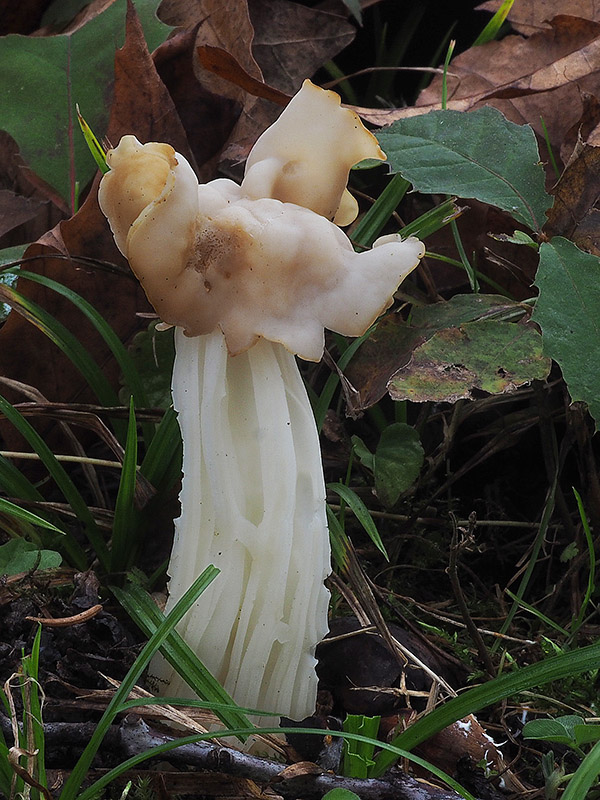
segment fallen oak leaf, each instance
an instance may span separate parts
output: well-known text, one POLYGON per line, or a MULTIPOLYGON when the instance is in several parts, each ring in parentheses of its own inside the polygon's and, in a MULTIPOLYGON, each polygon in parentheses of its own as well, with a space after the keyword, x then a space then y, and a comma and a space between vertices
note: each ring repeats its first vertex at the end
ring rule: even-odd
MULTIPOLYGON (((448 77, 448 109, 466 103, 470 109, 484 104, 496 106, 509 120, 522 124, 528 121, 543 141, 544 133, 541 117, 545 123, 554 151, 558 153, 565 134, 580 117, 582 112, 581 91, 592 92, 597 84, 600 67, 600 23, 561 14, 552 20, 550 28, 537 33, 526 39, 520 36, 510 36, 464 52, 451 62, 451 71, 460 77, 448 77)), ((435 78, 431 85, 419 96, 416 106, 429 110, 441 100, 442 78, 435 78)))
POLYGON ((277 89, 250 75, 233 56, 224 49, 207 45, 202 45, 197 48, 199 60, 203 67, 218 76, 241 88, 249 94, 268 100, 280 106, 285 106, 291 100, 291 96, 277 89))
MULTIPOLYGON (((539 135, 542 151, 545 147, 543 117, 554 153, 559 153, 565 134, 581 118, 584 92, 594 92, 600 71, 600 23, 564 15, 553 18, 551 27, 527 38, 513 35, 466 51, 452 61, 447 78, 448 95, 447 110, 469 111, 484 105, 491 105, 500 110, 509 120, 520 124, 529 123, 539 135)), ((441 109, 442 79, 437 77, 419 97, 415 106, 398 109, 356 109, 360 116, 375 125, 388 125, 395 121, 441 109)))
POLYGON ((36 217, 45 204, 44 201, 38 200, 33 198, 25 197, 7 189, 2 189, 0 192, 0 236, 20 225, 31 220, 36 217))
MULTIPOLYGON (((600 22, 600 2, 596 0, 518 0, 508 13, 507 19, 515 30, 523 35, 528 36, 548 28, 550 22, 555 16, 566 13, 585 19, 600 22)), ((503 0, 488 0, 477 7, 476 10, 487 11, 494 13, 499 9, 502 4, 503 0)))
MULTIPOLYGON (((557 235, 571 239, 577 244, 581 243, 577 230, 579 225, 594 208, 600 196, 600 147, 579 140, 571 157, 554 190, 554 203, 548 214, 548 220, 543 230, 549 237, 557 235)), ((590 237, 589 219, 585 228, 585 236, 590 237)), ((597 239, 597 221, 594 227, 597 239)))

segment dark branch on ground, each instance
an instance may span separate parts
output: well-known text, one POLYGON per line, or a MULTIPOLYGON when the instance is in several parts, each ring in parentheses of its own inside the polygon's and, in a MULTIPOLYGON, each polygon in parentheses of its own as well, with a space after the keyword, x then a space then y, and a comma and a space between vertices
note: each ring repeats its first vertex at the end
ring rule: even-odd
MULTIPOLYGON (((289 766, 272 760, 240 752, 212 742, 198 742, 181 746, 160 757, 174 764, 190 766, 270 785, 277 794, 289 799, 318 800, 331 789, 342 788, 355 792, 363 800, 460 800, 460 796, 452 790, 440 788, 420 781, 398 770, 392 770, 388 776, 378 779, 364 779, 350 778, 323 771, 315 765, 307 763, 289 766)), ((130 715, 118 726, 111 726, 102 745, 125 759, 177 739, 148 726, 144 720, 135 715, 130 715)), ((89 740, 96 723, 67 723, 45 723, 44 729, 47 746, 73 745, 89 740)), ((10 721, 0 713, 0 728, 10 743, 12 737, 10 721)))

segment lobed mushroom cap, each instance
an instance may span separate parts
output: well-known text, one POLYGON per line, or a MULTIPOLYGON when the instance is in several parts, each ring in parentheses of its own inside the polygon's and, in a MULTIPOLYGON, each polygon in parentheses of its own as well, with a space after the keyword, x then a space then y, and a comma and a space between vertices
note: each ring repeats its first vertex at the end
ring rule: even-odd
POLYGON ((289 351, 312 361, 322 357, 325 327, 346 335, 360 336, 391 303, 394 291, 423 255, 425 247, 416 239, 401 240, 399 236, 382 237, 369 252, 355 253, 349 238, 330 219, 355 215, 344 194, 349 168, 364 157, 385 158, 377 143, 353 112, 341 108, 339 97, 307 82, 275 123, 260 138, 251 152, 242 186, 223 178, 199 186, 189 163, 168 144, 141 144, 132 136, 126 136, 106 158, 112 170, 101 180, 99 204, 108 218, 117 243, 163 321, 183 328, 187 336, 205 335, 219 328, 223 331, 229 352, 234 355, 251 348, 260 337, 283 344, 289 351))
POLYGON ((357 114, 350 109, 342 107, 339 94, 316 87, 310 80, 306 80, 275 123, 260 136, 247 159, 242 189, 246 197, 255 199, 268 197, 300 205, 311 210, 341 226, 349 225, 358 215, 358 205, 346 188, 349 172, 353 165, 366 158, 382 160, 386 158, 375 137, 364 126, 357 114))

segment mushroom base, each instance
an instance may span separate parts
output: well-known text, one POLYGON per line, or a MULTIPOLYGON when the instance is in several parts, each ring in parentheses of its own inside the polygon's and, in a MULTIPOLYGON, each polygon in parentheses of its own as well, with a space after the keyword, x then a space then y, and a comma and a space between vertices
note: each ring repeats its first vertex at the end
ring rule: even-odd
MULTIPOLYGON (((314 713, 317 687, 314 647, 326 635, 329 594, 323 583, 331 569, 321 454, 313 412, 293 355, 281 345, 261 339, 245 353, 229 357, 222 332, 190 338, 177 327, 173 395, 184 443, 181 515, 175 524, 175 539, 169 569, 169 611, 207 564, 215 564, 222 572, 178 625, 178 632, 239 705, 301 719, 314 713)), ((193 697, 193 693, 162 656, 153 660, 150 671, 165 694, 193 697)))

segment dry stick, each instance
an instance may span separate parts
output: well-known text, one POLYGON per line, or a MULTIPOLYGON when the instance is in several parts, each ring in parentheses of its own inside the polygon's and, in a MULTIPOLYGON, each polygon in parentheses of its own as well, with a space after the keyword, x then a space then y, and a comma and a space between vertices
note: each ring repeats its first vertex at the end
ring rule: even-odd
POLYGON ((97 604, 88 609, 70 617, 56 618, 46 617, 26 616, 25 620, 37 623, 50 627, 68 627, 86 622, 94 617, 103 610, 103 605, 97 604))
MULTIPOLYGON (((345 777, 315 769, 316 765, 304 762, 290 766, 205 742, 200 742, 181 746, 162 756, 170 761, 198 767, 239 777, 245 777, 260 783, 271 783, 277 794, 287 798, 301 797, 305 800, 320 799, 328 791, 334 788, 342 788, 355 792, 363 800, 459 800, 459 795, 452 791, 421 782, 405 774, 398 773, 388 779, 358 779, 345 777)), ((121 725, 121 741, 123 749, 129 757, 174 740, 153 730, 141 718, 128 716, 121 725)))
MULTIPOLYGON (((182 746, 160 756, 161 760, 249 779, 264 784, 272 784, 277 794, 287 798, 320 799, 329 789, 342 788, 355 792, 363 800, 462 800, 454 791, 419 781, 401 772, 396 772, 387 779, 358 779, 341 776, 319 769, 313 764, 302 763, 290 766, 275 761, 254 756, 209 742, 199 742, 182 746)), ((175 740, 151 728, 139 717, 133 714, 127 716, 119 727, 114 725, 109 728, 102 747, 127 758, 175 740)), ((45 723, 45 741, 52 745, 76 745, 87 741, 95 729, 95 723, 45 723)), ((0 730, 7 734, 11 731, 11 722, 0 713, 0 730)))
MULTIPOLYGON (((448 573, 456 600, 460 610, 466 627, 476 647, 480 657, 490 678, 496 677, 496 672, 493 663, 480 633, 473 621, 463 594, 458 575, 458 555, 469 539, 459 536, 459 529, 454 516, 450 514, 453 530, 450 548, 448 573)), ((473 534, 470 529, 466 535, 473 534)))

